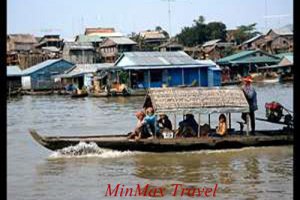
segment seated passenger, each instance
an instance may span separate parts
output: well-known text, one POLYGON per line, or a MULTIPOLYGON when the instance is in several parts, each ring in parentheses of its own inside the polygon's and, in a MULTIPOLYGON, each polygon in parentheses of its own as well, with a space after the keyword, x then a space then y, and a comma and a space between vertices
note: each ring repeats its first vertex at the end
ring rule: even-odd
POLYGON ((136 113, 136 116, 138 120, 137 124, 134 130, 128 137, 128 139, 133 139, 137 140, 142 138, 146 138, 150 136, 151 135, 147 135, 147 132, 145 130, 146 128, 144 119, 145 117, 145 113, 141 111, 140 111, 136 113))
POLYGON ((193 114, 187 114, 186 113, 185 118, 183 121, 179 122, 179 127, 177 131, 176 130, 176 135, 180 137, 196 137, 198 134, 198 128, 199 126, 195 120, 193 114))
POLYGON ((156 119, 156 115, 154 115, 154 109, 152 107, 148 107, 146 110, 146 116, 144 120, 145 120, 146 128, 147 135, 148 134, 153 135, 151 136, 157 135, 157 134, 159 130, 159 128, 157 126, 156 119))
POLYGON ((216 133, 212 133, 208 135, 210 136, 222 137, 225 136, 227 133, 227 125, 226 118, 224 114, 221 114, 219 117, 219 123, 216 129, 216 133))
POLYGON ((160 129, 164 129, 166 128, 170 130, 172 130, 172 124, 167 115, 165 114, 161 114, 159 115, 160 119, 158 121, 158 125, 160 129))
POLYGON ((159 118, 160 117, 158 121, 157 122, 159 130, 159 134, 158 137, 163 138, 163 133, 171 133, 173 134, 172 128, 172 124, 167 115, 165 114, 159 114, 159 118))

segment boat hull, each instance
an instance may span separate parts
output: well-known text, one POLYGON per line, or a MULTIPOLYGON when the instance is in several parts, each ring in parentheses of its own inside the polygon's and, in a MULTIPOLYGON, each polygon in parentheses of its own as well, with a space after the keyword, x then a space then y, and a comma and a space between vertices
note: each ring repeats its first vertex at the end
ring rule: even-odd
POLYGON ((84 93, 82 94, 71 94, 71 98, 81 98, 89 96, 88 95, 88 93, 84 93))
POLYGON ((106 92, 101 92, 103 93, 89 93, 88 95, 91 97, 107 97, 110 95, 106 92))
POLYGON ((265 134, 259 133, 255 136, 243 136, 238 135, 221 138, 204 137, 198 138, 184 138, 162 139, 142 139, 138 141, 130 140, 129 141, 125 135, 90 136, 82 136, 48 137, 40 136, 35 130, 30 130, 30 133, 37 142, 48 149, 55 151, 67 147, 76 145, 81 142, 90 143, 96 143, 98 147, 121 151, 133 151, 156 152, 175 152, 184 151, 207 150, 230 149, 234 149, 246 147, 272 146, 289 145, 293 144, 293 134, 281 134, 277 132, 265 134))

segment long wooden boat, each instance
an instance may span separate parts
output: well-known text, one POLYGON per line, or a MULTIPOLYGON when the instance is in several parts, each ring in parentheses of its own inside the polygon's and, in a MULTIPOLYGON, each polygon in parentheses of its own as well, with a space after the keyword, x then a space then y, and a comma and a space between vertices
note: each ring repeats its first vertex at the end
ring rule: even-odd
POLYGON ((27 95, 49 95, 53 94, 53 91, 23 91, 22 94, 27 95))
POLYGON ((31 128, 30 133, 34 140, 46 148, 54 151, 79 144, 80 142, 91 143, 91 142, 96 143, 98 147, 122 151, 126 151, 128 150, 133 151, 156 152, 164 152, 187 151, 202 150, 225 149, 233 149, 247 147, 272 146, 287 145, 293 144, 293 133, 290 131, 279 130, 267 131, 257 131, 255 136, 233 135, 221 138, 211 137, 182 138, 162 139, 143 139, 136 141, 127 139, 127 135, 118 135, 74 136, 60 136, 58 137, 54 136, 50 137, 46 136, 42 136, 32 129, 31 128))
POLYGON ((82 93, 80 94, 71 94, 71 98, 78 98, 87 97, 88 95, 88 93, 82 93))
POLYGON ((109 93, 107 92, 103 92, 99 93, 89 93, 88 95, 91 97, 108 97, 109 95, 109 93))

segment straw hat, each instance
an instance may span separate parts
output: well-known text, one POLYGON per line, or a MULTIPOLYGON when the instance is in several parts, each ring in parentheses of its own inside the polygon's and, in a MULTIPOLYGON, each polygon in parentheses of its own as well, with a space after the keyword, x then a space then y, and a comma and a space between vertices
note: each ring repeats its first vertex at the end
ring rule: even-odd
POLYGON ((249 83, 253 82, 253 80, 251 76, 246 76, 248 77, 244 77, 243 80, 245 82, 251 82, 249 83))

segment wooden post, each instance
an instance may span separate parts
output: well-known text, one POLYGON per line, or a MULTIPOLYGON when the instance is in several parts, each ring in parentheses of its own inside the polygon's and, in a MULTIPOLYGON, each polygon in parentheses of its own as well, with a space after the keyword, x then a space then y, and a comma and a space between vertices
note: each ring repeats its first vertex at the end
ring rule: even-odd
POLYGON ((229 129, 231 129, 231 113, 229 113, 229 129))
POLYGON ((184 69, 182 67, 182 85, 184 85, 184 69))
POLYGON ((246 117, 246 124, 247 126, 246 135, 249 136, 249 114, 247 114, 246 117))
POLYGON ((198 83, 199 81, 198 86, 201 86, 201 77, 200 68, 198 68, 198 83))
POLYGON ((199 112, 198 117, 198 139, 200 136, 201 127, 199 126, 201 126, 200 121, 201 123, 201 115, 199 112))
MULTIPOLYGON (((174 123, 173 128, 174 126, 174 132, 176 129, 176 113, 174 113, 174 123)), ((173 139, 175 136, 175 134, 173 134, 173 139)))
POLYGON ((151 82, 150 71, 148 68, 148 88, 152 87, 151 86, 151 82))
POLYGON ((131 83, 131 70, 129 70, 129 74, 128 87, 131 88, 132 88, 131 83))
POLYGON ((208 114, 208 119, 209 127, 211 122, 210 118, 210 114, 208 114))

